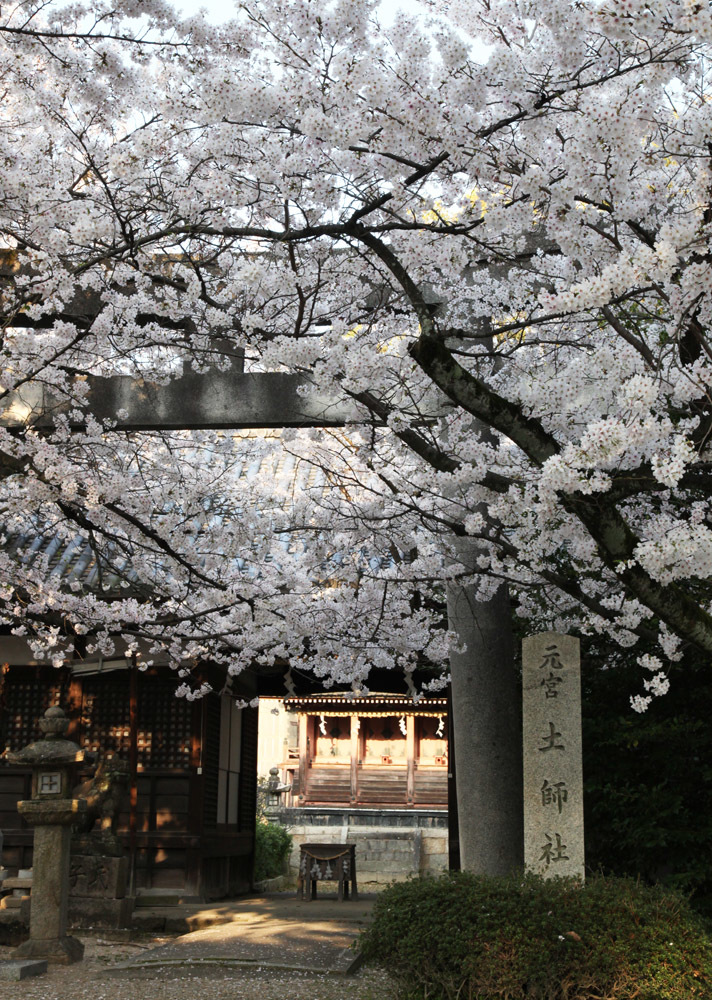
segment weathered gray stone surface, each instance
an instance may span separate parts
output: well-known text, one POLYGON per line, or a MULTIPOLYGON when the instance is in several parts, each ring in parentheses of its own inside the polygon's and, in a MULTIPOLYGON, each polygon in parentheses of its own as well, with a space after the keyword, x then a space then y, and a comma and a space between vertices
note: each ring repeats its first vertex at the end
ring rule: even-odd
POLYGON ((64 937, 47 940, 32 937, 16 948, 14 953, 18 958, 33 959, 44 959, 53 964, 71 964, 83 959, 84 949, 83 943, 74 937, 65 935, 64 937))
POLYGON ((33 854, 32 909, 30 924, 30 939, 19 946, 14 954, 17 959, 46 959, 51 962, 66 964, 81 960, 84 946, 79 941, 66 935, 67 924, 71 827, 87 808, 83 800, 66 798, 76 769, 84 759, 84 751, 76 744, 63 738, 70 723, 61 708, 52 705, 38 723, 45 739, 30 744, 19 752, 8 756, 11 762, 29 764, 33 769, 33 798, 18 802, 18 811, 34 829, 33 854), (49 775, 53 779, 43 788, 43 779, 49 775))
MULTIPOLYGON (((110 419, 121 430, 163 429, 238 428, 307 426, 339 426, 358 419, 357 408, 314 393, 305 396, 298 390, 310 381, 303 375, 287 373, 243 373, 210 371, 209 377, 190 372, 162 386, 129 377, 102 378, 93 376, 86 378, 89 388, 87 399, 90 412, 99 420, 110 419)), ((39 427, 52 426, 56 414, 73 409, 63 402, 60 406, 41 385, 30 383, 8 397, 0 413, 0 426, 16 426, 31 423, 39 427)))
POLYGON ((135 903, 135 898, 131 896, 125 896, 121 898, 77 897, 69 895, 68 919, 70 926, 80 928, 95 927, 112 928, 122 928, 130 926, 135 903))
MULTIPOLYGON (((70 927, 83 929, 90 928, 121 929, 131 926, 136 900, 135 896, 126 896, 117 899, 94 897, 74 897, 70 895, 68 902, 68 923, 70 927)), ((29 929, 31 918, 31 896, 21 899, 21 906, 12 912, 16 921, 29 929)), ((0 918, 5 917, 6 911, 0 910, 0 918)), ((10 922, 9 914, 6 918, 6 923, 10 922)))
POLYGON ((419 830, 390 833, 376 829, 370 831, 364 830, 358 847, 357 864, 357 875, 363 879, 366 874, 380 874, 386 871, 393 875, 405 875, 420 871, 421 853, 421 834, 419 830))
POLYGON ((94 897, 119 899, 125 897, 128 871, 128 858, 97 855, 88 855, 72 854, 70 860, 69 877, 70 895, 77 897, 94 897))
POLYGON ((34 837, 33 865, 35 874, 32 895, 32 917, 31 930, 32 936, 44 940, 59 938, 66 934, 67 924, 67 897, 66 882, 68 874, 69 844, 71 831, 68 826, 36 826, 34 837))
POLYGON ((11 947, 16 946, 27 938, 29 925, 29 920, 25 920, 22 911, 18 909, 0 909, 0 946, 11 947))
POLYGON ((48 964, 46 960, 12 960, 8 961, 0 961, 0 980, 9 981, 20 981, 27 978, 43 974, 47 972, 48 964))
POLYGON ((549 632, 527 637, 523 643, 523 712, 525 862, 527 869, 547 877, 560 876, 584 877, 584 844, 579 640, 570 636, 549 632))
POLYGON ((467 647, 462 651, 451 650, 452 705, 461 867, 481 874, 504 875, 522 865, 522 766, 518 676, 515 670, 508 589, 501 587, 489 602, 477 602, 473 588, 450 584, 447 592, 449 628, 457 633, 458 645, 467 647))

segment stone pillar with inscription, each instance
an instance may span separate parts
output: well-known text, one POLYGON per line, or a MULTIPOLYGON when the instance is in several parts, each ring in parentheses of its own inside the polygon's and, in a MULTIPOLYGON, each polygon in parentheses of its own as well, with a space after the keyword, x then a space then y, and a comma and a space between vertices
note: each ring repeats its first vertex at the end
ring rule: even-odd
POLYGON ((580 662, 579 639, 552 631, 527 637, 523 642, 523 751, 525 868, 544 877, 569 876, 584 879, 584 849, 580 662))
POLYGON ((66 738, 68 720, 60 707, 51 707, 38 724, 44 738, 29 745, 20 752, 6 755, 11 763, 32 766, 32 799, 18 802, 18 809, 23 818, 34 828, 33 865, 29 939, 18 947, 13 954, 14 958, 44 959, 50 962, 66 964, 81 960, 85 948, 79 940, 67 934, 70 847, 71 829, 86 809, 86 801, 70 797, 77 769, 84 759, 84 751, 76 744, 66 738))

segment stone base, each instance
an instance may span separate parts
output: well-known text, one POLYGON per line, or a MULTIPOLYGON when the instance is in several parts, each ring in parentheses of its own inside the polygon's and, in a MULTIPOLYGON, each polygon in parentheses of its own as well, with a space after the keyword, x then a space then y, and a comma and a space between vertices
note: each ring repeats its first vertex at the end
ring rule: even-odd
POLYGON ((99 927, 113 929, 121 928, 130 926, 135 902, 135 897, 125 897, 119 899, 75 896, 70 895, 69 899, 68 920, 71 927, 99 927))
POLYGON ((16 892, 23 896, 22 890, 26 890, 28 894, 32 887, 33 882, 32 877, 26 878, 4 878, 2 885, 2 890, 12 890, 14 894, 16 892))
POLYGON ((66 936, 62 938, 46 940, 31 938, 16 948, 13 954, 16 959, 43 959, 52 964, 70 964, 83 960, 84 950, 84 944, 74 937, 66 936))
POLYGON ((106 856, 98 854, 86 855, 74 853, 70 856, 70 896, 118 899, 125 897, 128 875, 128 858, 124 857, 106 856))
MULTIPOLYGON (((131 926, 132 916, 136 902, 136 897, 125 897, 120 899, 70 896, 68 902, 68 925, 74 928, 98 927, 109 929, 117 929, 131 926)), ((18 915, 20 922, 30 927, 31 897, 26 897, 23 901, 23 906, 18 915)))
POLYGON ((46 960, 11 960, 9 961, 0 961, 0 981, 20 981, 30 977, 40 975, 47 972, 48 964, 46 960))

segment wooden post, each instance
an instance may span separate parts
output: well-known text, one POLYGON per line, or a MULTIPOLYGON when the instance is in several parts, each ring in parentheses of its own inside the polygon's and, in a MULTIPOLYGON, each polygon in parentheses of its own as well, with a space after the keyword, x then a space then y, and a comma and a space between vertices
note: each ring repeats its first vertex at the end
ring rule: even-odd
POLYGON ((306 798, 306 793, 307 771, 309 764, 308 757, 309 751, 308 728, 309 718, 306 713, 299 713, 298 718, 298 739, 299 761, 298 773, 299 777, 299 805, 303 805, 306 798))
POLYGON ((414 715, 406 715, 406 744, 407 766, 406 800, 408 805, 412 805, 414 801, 415 769, 415 730, 416 720, 414 715))
POLYGON ((351 725, 350 732, 350 800, 352 805, 356 804, 358 800, 358 779, 359 753, 359 719, 357 715, 351 715, 350 720, 351 725))
POLYGON ((130 736, 129 751, 129 804, 130 808, 129 817, 129 895, 135 895, 136 887, 137 841, 137 780, 138 758, 138 718, 137 691, 138 673, 135 657, 132 657, 129 669, 129 732, 130 736))
POLYGON ((188 800, 189 804, 188 831, 191 835, 190 844, 186 849, 185 873, 186 877, 186 892, 191 895, 199 895, 202 890, 202 877, 201 850, 199 846, 199 839, 203 831, 204 817, 203 803, 204 781, 202 774, 202 736, 204 729, 204 717, 206 710, 206 700, 202 699, 192 702, 190 722, 191 742, 188 785, 188 800))

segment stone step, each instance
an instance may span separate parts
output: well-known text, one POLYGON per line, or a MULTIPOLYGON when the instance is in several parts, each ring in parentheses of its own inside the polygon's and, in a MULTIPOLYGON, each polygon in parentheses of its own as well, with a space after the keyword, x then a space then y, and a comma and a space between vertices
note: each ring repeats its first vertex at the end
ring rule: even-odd
POLYGON ((185 904, 195 904, 204 902, 201 896, 192 895, 180 890, 138 890, 135 900, 135 907, 167 907, 185 904))
POLYGON ((47 972, 48 964, 47 960, 9 960, 0 962, 0 980, 11 981, 20 981, 33 976, 41 975, 47 972))
POLYGON ((27 878, 11 877, 3 880, 1 887, 4 890, 31 889, 33 882, 32 878, 27 878))
POLYGON ((30 897, 16 896, 11 894, 0 899, 0 909, 20 909, 24 898, 29 898, 30 897))

